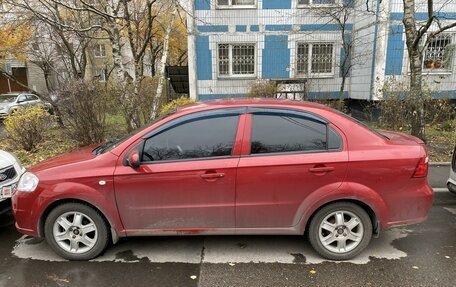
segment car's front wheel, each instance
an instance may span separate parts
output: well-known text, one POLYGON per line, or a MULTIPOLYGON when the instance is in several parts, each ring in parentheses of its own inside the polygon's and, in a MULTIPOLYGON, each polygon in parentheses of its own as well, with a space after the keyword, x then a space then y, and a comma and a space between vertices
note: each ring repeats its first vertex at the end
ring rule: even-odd
POLYGON ((53 250, 62 257, 69 260, 89 260, 94 258, 101 254, 107 247, 109 240, 109 236, 108 227, 100 213, 89 206, 79 203, 67 203, 58 206, 50 212, 45 222, 45 236, 46 240, 53 250))
POLYGON ((328 205, 319 210, 311 220, 308 233, 310 242, 313 247, 322 257, 332 260, 347 260, 353 258, 366 248, 370 241, 372 236, 372 224, 369 216, 360 206, 347 202, 340 202, 328 205))

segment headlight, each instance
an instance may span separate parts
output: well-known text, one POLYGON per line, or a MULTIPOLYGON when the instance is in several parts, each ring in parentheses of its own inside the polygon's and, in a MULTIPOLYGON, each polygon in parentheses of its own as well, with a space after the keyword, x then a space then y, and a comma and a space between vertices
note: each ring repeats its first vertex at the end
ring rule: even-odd
POLYGON ((31 172, 25 172, 21 177, 18 183, 17 190, 20 192, 33 192, 37 188, 39 181, 38 177, 31 172))

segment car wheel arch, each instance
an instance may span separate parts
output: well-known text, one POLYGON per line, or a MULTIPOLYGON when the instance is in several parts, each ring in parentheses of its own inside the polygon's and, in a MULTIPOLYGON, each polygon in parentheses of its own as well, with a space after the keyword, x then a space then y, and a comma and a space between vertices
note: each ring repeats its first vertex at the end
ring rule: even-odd
POLYGON ((106 223, 112 239, 112 242, 115 243, 118 241, 119 237, 118 233, 113 227, 114 225, 111 219, 109 219, 101 209, 94 205, 84 200, 79 199, 75 198, 63 198, 65 199, 60 199, 53 202, 46 207, 42 213, 38 222, 38 226, 37 228, 39 237, 45 237, 45 223, 47 218, 52 210, 61 205, 68 203, 78 203, 86 205, 94 210, 99 213, 106 223))
POLYGON ((309 230, 309 226, 313 218, 320 210, 329 205, 343 202, 352 203, 360 207, 368 214, 372 224, 373 229, 373 233, 378 236, 379 230, 379 224, 378 219, 376 213, 372 207, 364 202, 360 200, 351 198, 341 198, 343 199, 339 199, 327 202, 324 204, 313 210, 311 214, 305 219, 304 224, 304 228, 303 233, 308 231, 309 230))
POLYGON ((387 208, 385 202, 379 194, 368 187, 357 183, 349 182, 345 182, 336 190, 330 193, 314 193, 312 201, 303 202, 300 209, 304 210, 300 214, 300 220, 297 226, 298 230, 303 233, 307 230, 308 224, 315 213, 323 207, 333 203, 343 201, 355 203, 365 210, 371 218, 375 235, 378 234, 382 227, 379 223, 386 220, 387 208))

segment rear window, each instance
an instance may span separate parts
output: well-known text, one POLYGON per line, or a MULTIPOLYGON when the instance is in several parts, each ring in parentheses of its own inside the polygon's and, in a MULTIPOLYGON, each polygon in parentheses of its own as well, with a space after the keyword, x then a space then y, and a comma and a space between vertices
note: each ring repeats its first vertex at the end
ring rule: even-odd
POLYGON ((251 154, 285 153, 290 152, 303 152, 322 151, 340 149, 342 145, 341 137, 330 127, 324 123, 314 119, 292 114, 272 114, 254 114, 252 121, 251 148, 251 154))

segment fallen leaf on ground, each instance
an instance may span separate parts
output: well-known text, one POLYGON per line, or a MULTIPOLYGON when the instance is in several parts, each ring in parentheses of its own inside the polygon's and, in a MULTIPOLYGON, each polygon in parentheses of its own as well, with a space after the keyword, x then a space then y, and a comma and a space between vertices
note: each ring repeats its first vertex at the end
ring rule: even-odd
POLYGON ((229 265, 231 266, 235 266, 235 263, 231 263, 230 261, 229 265))
POLYGON ((411 268, 415 269, 419 269, 419 267, 418 266, 414 266, 411 268))
POLYGON ((450 259, 450 256, 445 256, 446 259, 450 259))
POLYGON ((197 276, 195 275, 193 275, 189 277, 193 280, 197 279, 197 276))
POLYGON ((310 274, 315 274, 318 272, 316 271, 312 269, 312 270, 309 271, 310 274))

